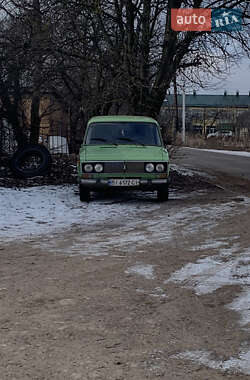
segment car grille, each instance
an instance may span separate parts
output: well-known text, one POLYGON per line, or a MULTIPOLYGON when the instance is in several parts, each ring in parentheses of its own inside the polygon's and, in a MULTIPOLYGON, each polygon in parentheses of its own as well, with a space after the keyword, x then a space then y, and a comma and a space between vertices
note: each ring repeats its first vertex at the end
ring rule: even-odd
POLYGON ((105 162, 104 165, 104 172, 109 173, 119 173, 124 172, 124 162, 105 162))
POLYGON ((109 173, 125 173, 129 172, 136 173, 143 173, 144 171, 144 162, 129 162, 131 161, 125 162, 105 162, 104 165, 104 172, 109 173))

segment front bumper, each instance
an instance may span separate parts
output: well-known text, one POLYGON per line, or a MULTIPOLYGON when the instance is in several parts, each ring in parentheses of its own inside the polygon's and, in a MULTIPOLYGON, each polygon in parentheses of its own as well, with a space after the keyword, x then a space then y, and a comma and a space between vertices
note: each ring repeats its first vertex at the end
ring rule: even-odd
POLYGON ((139 185, 135 186, 110 186, 109 183, 109 179, 97 178, 99 179, 84 179, 80 178, 79 184, 91 190, 106 189, 129 189, 152 190, 156 190, 160 188, 169 184, 169 180, 168 178, 164 179, 139 179, 139 185))

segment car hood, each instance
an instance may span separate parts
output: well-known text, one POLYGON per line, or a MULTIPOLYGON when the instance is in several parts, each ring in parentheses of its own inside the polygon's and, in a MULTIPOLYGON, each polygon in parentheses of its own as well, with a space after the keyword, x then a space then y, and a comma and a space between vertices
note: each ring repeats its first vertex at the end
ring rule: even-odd
POLYGON ((121 145, 115 145, 109 146, 105 145, 99 146, 84 146, 81 150, 80 156, 82 161, 145 161, 157 161, 168 160, 168 155, 166 149, 162 147, 155 146, 121 145))

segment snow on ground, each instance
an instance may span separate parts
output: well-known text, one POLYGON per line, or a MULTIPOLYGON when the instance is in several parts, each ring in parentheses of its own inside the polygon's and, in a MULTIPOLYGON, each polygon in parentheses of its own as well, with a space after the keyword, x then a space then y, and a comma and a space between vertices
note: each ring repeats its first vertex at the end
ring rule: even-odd
POLYGON ((57 237, 57 239, 48 239, 47 235, 45 239, 39 239, 39 243, 38 248, 41 247, 49 252, 58 253, 69 255, 75 254, 87 256, 118 255, 128 253, 138 252, 147 250, 148 245, 154 243, 167 243, 172 241, 173 237, 181 231, 183 239, 201 231, 210 231, 215 225, 226 217, 226 215, 231 215, 235 212, 246 212, 246 205, 248 202, 248 198, 242 202, 232 201, 218 205, 207 205, 203 207, 173 204, 173 207, 169 206, 163 213, 159 204, 152 202, 126 202, 125 204, 113 203, 104 204, 98 201, 91 202, 89 208, 84 210, 88 212, 95 210, 101 209, 104 214, 107 218, 116 228, 109 227, 106 229, 102 218, 100 223, 91 225, 88 221, 91 217, 86 214, 84 218, 80 219, 77 226, 81 229, 81 233, 75 234, 73 240, 71 236, 63 235, 57 237), (112 217, 108 217, 113 207, 116 212, 112 217))
MULTIPOLYGON (((190 263, 174 273, 171 276, 165 283, 175 282, 194 290, 197 295, 201 295, 211 293, 224 286, 229 285, 237 285, 241 286, 241 292, 233 302, 226 307, 240 313, 240 325, 244 328, 249 327, 250 319, 250 248, 242 252, 238 244, 231 244, 228 240, 228 247, 221 248, 225 243, 224 239, 219 241, 209 241, 202 246, 193 248, 203 250, 219 248, 218 254, 200 259, 195 263, 190 263)), ((210 359, 210 353, 203 351, 187 352, 178 354, 176 357, 197 361, 212 368, 231 371, 240 371, 246 374, 250 374, 250 351, 240 352, 237 358, 230 358, 225 361, 218 361, 210 359)), ((237 239, 237 236, 232 236, 232 240, 237 239)))
POLYGON ((167 296, 164 292, 164 290, 160 287, 156 287, 156 289, 155 287, 151 293, 150 293, 147 291, 143 289, 139 288, 136 289, 136 292, 147 295, 150 295, 148 296, 164 299, 168 298, 167 297, 167 296))
MULTIPOLYGON (((69 255, 76 254, 88 256, 96 256, 112 254, 115 258, 126 252, 130 253, 144 251, 148 244, 156 243, 169 243, 181 230, 183 239, 201 231, 211 231, 221 221, 235 213, 241 213, 248 212, 250 202, 250 198, 241 198, 241 202, 235 200, 219 204, 210 204, 199 206, 185 204, 169 203, 167 208, 162 209, 162 205, 154 201, 155 196, 151 194, 133 197, 125 201, 121 199, 95 199, 88 204, 80 202, 77 192, 77 186, 46 186, 22 189, 10 189, 0 188, 0 241, 5 242, 39 236, 39 247, 46 248, 48 252, 61 253, 69 255), (80 232, 72 237, 62 232, 73 227, 80 232)), ((210 240, 201 245, 191 248, 194 250, 205 251, 209 250, 214 256, 200 258, 197 262, 188 264, 173 274, 165 283, 175 282, 193 289, 199 295, 210 293, 225 285, 242 285, 242 291, 234 301, 227 307, 240 313, 242 328, 246 328, 250 322, 250 250, 240 251, 240 247, 233 241, 238 240, 238 236, 232 236, 231 239, 210 240)), ((203 351, 197 351, 186 353, 180 353, 179 357, 195 360, 211 367, 227 370, 238 370, 250 375, 250 351, 240 352, 238 358, 230 358, 223 362, 210 359, 210 354, 203 351)), ((154 271, 154 266, 144 263, 139 263, 126 269, 127 274, 144 276, 147 280, 154 280, 156 275, 154 271)), ((156 297, 167 297, 161 288, 155 288, 149 295, 156 297)), ((178 194, 173 197, 178 201, 178 194)), ((138 292, 145 292, 141 288, 138 292)))
POLYGON ((153 265, 145 264, 137 264, 133 266, 128 268, 125 272, 127 274, 135 274, 140 275, 146 278, 147 279, 153 279, 155 278, 154 273, 154 267, 153 265))
POLYGON ((250 284, 250 271, 249 273, 249 278, 246 271, 250 269, 250 250, 242 253, 238 253, 238 248, 237 244, 221 250, 218 255, 200 259, 195 263, 188 264, 171 275, 170 279, 165 282, 168 283, 173 281, 181 284, 181 283, 185 282, 185 287, 194 289, 195 293, 199 295, 211 293, 225 285, 239 285, 250 284), (236 256, 233 256, 235 252, 236 256))
POLYGON ((195 175, 197 175, 201 177, 210 178, 210 179, 214 178, 214 177, 200 170, 196 169, 189 169, 179 165, 171 163, 171 170, 173 170, 180 174, 180 175, 192 177, 195 175))
MULTIPOLYGON (((244 286, 242 291, 238 297, 230 304, 228 305, 228 309, 229 308, 236 311, 240 313, 241 316, 240 323, 243 327, 244 326, 248 325, 250 322, 250 292, 248 287, 244 286)), ((248 284, 246 280, 245 285, 249 285, 249 281, 250 271, 249 273, 250 265, 250 259, 247 265, 242 272, 242 276, 244 276, 248 277, 248 284)))
MULTIPOLYGON (((239 312, 241 316, 240 322, 242 326, 246 326, 250 321, 250 247, 248 250, 241 252, 237 244, 234 244, 230 247, 220 249, 217 255, 200 259, 195 263, 190 263, 174 273, 171 276, 165 283, 174 282, 181 284, 185 283, 185 287, 193 289, 197 295, 209 294, 226 285, 237 285, 241 286, 242 290, 241 294, 227 307, 239 312)), ((217 242, 218 246, 222 242, 217 242)))
MULTIPOLYGON (((77 186, 44 186, 22 189, 10 189, 0 188, 0 240, 3 242, 44 236, 44 239, 39 239, 39 245, 46 247, 47 251, 59 252, 67 254, 100 255, 109 254, 110 250, 133 252, 136 246, 137 250, 144 249, 151 241, 166 242, 171 240, 176 229, 181 230, 184 237, 197 232, 201 229, 210 230, 213 226, 212 220, 217 223, 228 214, 230 215, 239 209, 243 209, 248 202, 247 198, 242 202, 229 202, 218 205, 195 206, 181 205, 168 206, 167 212, 161 212, 161 204, 155 202, 155 195, 151 193, 141 193, 124 201, 123 197, 119 198, 95 199, 89 203, 81 203, 77 191, 77 186), (82 233, 76 235, 73 241, 61 232, 72 227, 80 229, 82 233), (115 225, 110 234, 110 227, 105 230, 105 225, 115 225), (49 239, 58 233, 57 239, 49 239), (58 244, 61 238, 62 242, 60 248, 58 244)), ((171 194, 171 198, 177 200, 183 197, 178 194, 171 194)))
POLYGON ((225 241, 221 240, 219 241, 210 241, 206 243, 199 246, 195 246, 191 249, 194 251, 200 251, 206 249, 213 249, 221 247, 225 245, 225 241))
POLYGON ((232 155, 243 156, 241 157, 246 157, 250 158, 250 152, 242 151, 238 151, 222 150, 207 149, 195 148, 186 147, 184 148, 199 150, 210 152, 217 153, 232 155))
POLYGON ((43 186, 21 189, 12 189, 0 188, 0 240, 5 241, 30 237, 64 230, 76 224, 89 226, 94 224, 112 221, 117 219, 130 217, 139 212, 146 211, 150 206, 150 209, 159 208, 160 205, 154 204, 126 202, 98 201, 88 203, 81 203, 77 193, 77 186, 43 186))
POLYGON ((195 172, 194 170, 188 169, 185 168, 176 164, 171 164, 171 169, 174 170, 182 175, 187 176, 192 176, 190 177, 194 176, 195 172))
MULTIPOLYGON (((160 204, 155 201, 156 197, 154 193, 141 193, 124 200, 122 196, 120 198, 114 197, 100 199, 96 198, 88 204, 80 202, 76 185, 68 186, 43 186, 19 189, 7 188, 0 188, 0 241, 4 242, 9 241, 31 238, 35 238, 36 236, 53 234, 75 226, 88 227, 99 224, 120 222, 126 220, 126 226, 131 221, 136 221, 135 216, 147 212, 160 209, 160 204)), ((146 243, 147 241, 146 236, 141 236, 139 231, 135 231, 132 226, 124 239, 118 233, 117 238, 119 246, 137 242, 146 243)), ((85 237, 78 239, 80 240, 75 242, 71 252, 78 251, 85 237)), ((191 195, 172 193, 172 199, 181 199, 191 195)), ((93 243, 99 244, 95 234, 93 236, 93 243)), ((103 255, 106 248, 100 243, 103 255)), ((100 250, 96 250, 98 255, 100 250)))
POLYGON ((187 352, 180 354, 172 356, 173 358, 182 359, 188 359, 192 361, 198 362, 208 367, 215 369, 234 373, 241 372, 248 375, 250 374, 250 351, 246 352, 240 352, 238 357, 232 357, 225 361, 212 359, 212 353, 204 351, 190 351, 192 352, 187 352))

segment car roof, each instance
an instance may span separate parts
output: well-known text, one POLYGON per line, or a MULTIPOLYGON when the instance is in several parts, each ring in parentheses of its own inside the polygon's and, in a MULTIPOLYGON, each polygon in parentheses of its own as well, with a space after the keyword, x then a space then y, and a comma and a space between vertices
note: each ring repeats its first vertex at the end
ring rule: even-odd
POLYGON ((111 115, 107 116, 98 116, 92 117, 88 122, 88 126, 90 123, 107 122, 145 122, 158 124, 156 120, 150 117, 142 116, 136 116, 118 115, 111 115))

